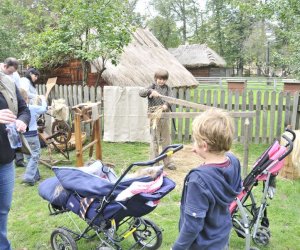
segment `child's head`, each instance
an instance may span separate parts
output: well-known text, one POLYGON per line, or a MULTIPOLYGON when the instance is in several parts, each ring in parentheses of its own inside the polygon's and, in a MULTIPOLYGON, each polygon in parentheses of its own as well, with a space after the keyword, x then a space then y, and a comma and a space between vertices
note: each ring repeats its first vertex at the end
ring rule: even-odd
POLYGON ((168 71, 163 69, 160 69, 156 71, 154 75, 154 78, 157 84, 162 85, 164 85, 168 79, 169 75, 168 71))
POLYGON ((195 118, 193 122, 192 131, 193 129, 193 138, 198 147, 202 146, 204 141, 207 144, 208 152, 215 153, 219 153, 228 151, 231 147, 233 139, 234 131, 234 127, 233 120, 229 113, 221 109, 211 108, 195 118))
POLYGON ((25 89, 21 88, 19 88, 20 93, 25 102, 28 103, 29 101, 28 95, 25 89))

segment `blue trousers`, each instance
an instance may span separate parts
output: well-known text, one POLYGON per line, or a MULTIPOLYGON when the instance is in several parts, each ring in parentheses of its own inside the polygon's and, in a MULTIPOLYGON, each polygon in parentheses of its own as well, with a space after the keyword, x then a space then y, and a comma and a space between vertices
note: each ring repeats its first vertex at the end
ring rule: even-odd
POLYGON ((24 180, 30 182, 34 182, 39 178, 38 161, 39 163, 40 153, 40 144, 38 136, 32 136, 30 137, 26 136, 26 138, 30 147, 32 154, 31 156, 26 156, 28 161, 25 172, 24 176, 24 180))
POLYGON ((15 171, 14 167, 13 162, 11 162, 7 164, 0 164, 0 249, 3 250, 11 250, 11 246, 10 243, 7 238, 7 227, 8 215, 11 205, 14 185, 15 171))

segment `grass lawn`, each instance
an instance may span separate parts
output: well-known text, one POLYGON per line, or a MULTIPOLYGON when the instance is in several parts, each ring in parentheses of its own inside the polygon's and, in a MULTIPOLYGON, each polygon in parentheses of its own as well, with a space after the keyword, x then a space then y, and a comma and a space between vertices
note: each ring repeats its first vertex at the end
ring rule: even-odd
MULTIPOLYGON (((9 238, 11 241, 14 249, 21 249, 26 247, 28 250, 43 249, 51 249, 50 242, 50 237, 51 233, 56 227, 63 226, 69 226, 72 228, 70 219, 64 214, 56 216, 49 216, 47 204, 38 194, 38 186, 31 187, 22 185, 21 180, 24 169, 17 168, 15 189, 12 207, 9 218, 9 238)), ((268 215, 270 220, 271 238, 270 243, 268 247, 262 247, 259 249, 292 250, 300 249, 300 201, 299 197, 300 189, 300 181, 295 181, 279 180, 277 186, 277 192, 268 209, 268 215)), ((175 188, 170 194, 163 198, 157 209, 146 216, 150 218, 163 229, 163 243, 161 249, 169 249, 176 238, 178 234, 179 207, 181 192, 181 188, 175 188)), ((118 172, 124 170, 131 162, 140 161, 145 161, 148 157, 148 145, 140 143, 103 143, 103 150, 104 162, 110 162, 115 164, 118 172)), ((268 145, 250 145, 250 158, 248 162, 253 163, 258 156, 266 149, 268 145)), ((230 245, 232 249, 244 249, 244 241, 232 233, 230 245)), ((91 241, 81 240, 78 244, 79 249, 86 250, 95 249, 97 245, 97 241, 91 241)), ((50 169, 40 164, 40 169, 43 179, 54 175, 50 169)), ((236 154, 242 156, 242 146, 237 144, 232 148, 236 154)), ((70 214, 72 218, 79 222, 80 226, 84 227, 85 223, 74 214, 70 214)), ((71 159, 75 159, 73 150, 71 154, 71 159)), ((128 249, 128 243, 125 242, 124 249, 128 249)), ((42 155, 47 156, 45 150, 42 155)), ((55 159, 61 156, 55 155, 55 159)))

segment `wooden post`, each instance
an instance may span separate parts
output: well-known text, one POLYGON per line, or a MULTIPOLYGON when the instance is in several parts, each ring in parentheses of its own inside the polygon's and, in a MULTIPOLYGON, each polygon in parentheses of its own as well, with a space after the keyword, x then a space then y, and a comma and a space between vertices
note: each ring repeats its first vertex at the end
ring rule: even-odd
POLYGON ((76 166, 79 167, 83 166, 84 165, 83 158, 82 142, 81 133, 81 129, 80 114, 76 113, 75 114, 74 124, 75 140, 76 158, 76 166))
POLYGON ((250 123, 248 118, 245 119, 244 128, 244 149, 243 164, 243 168, 242 173, 243 179, 247 176, 248 172, 248 166, 249 148, 249 125, 250 123))
POLYGON ((94 131, 95 138, 93 138, 93 140, 97 140, 96 147, 96 159, 102 160, 102 156, 101 139, 101 134, 100 127, 101 129, 100 122, 100 118, 98 118, 94 123, 94 129, 95 133, 94 131))

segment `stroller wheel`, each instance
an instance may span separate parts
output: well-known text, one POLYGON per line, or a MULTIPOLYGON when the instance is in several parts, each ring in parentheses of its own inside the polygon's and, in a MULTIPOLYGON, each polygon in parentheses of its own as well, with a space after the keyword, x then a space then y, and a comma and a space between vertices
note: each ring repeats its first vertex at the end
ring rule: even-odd
POLYGON ((77 246, 75 241, 68 231, 64 230, 66 229, 58 228, 53 231, 51 235, 51 245, 53 250, 77 250, 77 246))
POLYGON ((260 226, 258 229, 258 230, 266 232, 268 234, 269 238, 271 237, 271 233, 269 228, 268 227, 260 226))
POLYGON ((155 223, 150 220, 146 219, 143 219, 139 218, 140 222, 141 223, 137 229, 133 234, 133 236, 136 242, 144 249, 150 250, 154 250, 159 249, 162 243, 162 233, 161 231, 155 223))
POLYGON ((270 236, 268 234, 266 231, 258 229, 255 237, 253 237, 253 239, 254 243, 260 246, 264 246, 268 245, 270 236))

